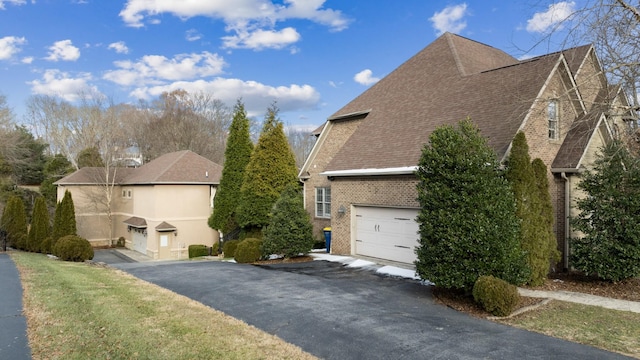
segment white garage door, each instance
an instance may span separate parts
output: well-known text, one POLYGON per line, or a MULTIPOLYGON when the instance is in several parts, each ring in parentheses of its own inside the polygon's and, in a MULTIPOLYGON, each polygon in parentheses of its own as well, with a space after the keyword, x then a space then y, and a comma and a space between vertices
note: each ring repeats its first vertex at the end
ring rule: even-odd
POLYGON ((418 243, 418 224, 415 220, 418 214, 418 210, 412 209, 369 207, 356 207, 356 254, 406 263, 412 263, 417 259, 414 250, 418 243))
POLYGON ((146 255, 147 253, 147 240, 146 235, 139 231, 132 231, 132 237, 134 250, 146 255))

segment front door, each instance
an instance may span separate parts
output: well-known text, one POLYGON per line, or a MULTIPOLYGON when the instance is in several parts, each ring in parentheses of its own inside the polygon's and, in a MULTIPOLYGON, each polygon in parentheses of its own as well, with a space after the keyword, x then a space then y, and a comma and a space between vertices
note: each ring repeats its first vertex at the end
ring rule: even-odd
POLYGON ((159 238, 159 259, 170 259, 171 239, 170 233, 160 233, 159 238))

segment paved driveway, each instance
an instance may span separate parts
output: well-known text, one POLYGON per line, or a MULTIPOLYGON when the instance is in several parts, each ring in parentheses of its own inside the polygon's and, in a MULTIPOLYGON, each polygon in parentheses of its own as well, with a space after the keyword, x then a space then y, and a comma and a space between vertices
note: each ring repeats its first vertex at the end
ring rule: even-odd
POLYGON ((191 298, 246 322, 296 345, 320 358, 329 359, 493 359, 529 358, 540 359, 560 358, 569 359, 610 359, 625 358, 619 355, 474 318, 434 303, 430 289, 416 281, 382 276, 368 270, 347 268, 340 264, 323 261, 284 265, 255 266, 212 261, 157 262, 112 264, 135 276, 191 298))

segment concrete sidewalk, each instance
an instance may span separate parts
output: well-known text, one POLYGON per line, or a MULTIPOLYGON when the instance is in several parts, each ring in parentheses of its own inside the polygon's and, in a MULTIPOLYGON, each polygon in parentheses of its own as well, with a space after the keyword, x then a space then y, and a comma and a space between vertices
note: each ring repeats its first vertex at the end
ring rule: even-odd
POLYGON ((6 253, 0 253, 0 282, 1 286, 0 295, 0 359, 31 359, 31 351, 28 343, 26 319, 23 314, 22 293, 22 287, 18 271, 14 263, 6 253))
POLYGON ((546 298, 594 306, 598 306, 610 309, 640 313, 640 302, 615 299, 588 294, 565 291, 548 291, 534 290, 518 288, 520 295, 528 297, 541 298, 546 298))

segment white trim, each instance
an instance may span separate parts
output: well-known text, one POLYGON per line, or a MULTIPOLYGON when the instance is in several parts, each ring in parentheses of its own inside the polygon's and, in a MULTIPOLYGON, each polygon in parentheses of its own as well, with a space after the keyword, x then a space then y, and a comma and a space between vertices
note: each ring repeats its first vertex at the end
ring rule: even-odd
POLYGON ((419 166, 411 166, 407 167, 383 168, 354 169, 345 170, 327 171, 323 172, 318 175, 321 175, 330 177, 339 176, 360 176, 383 175, 399 175, 414 174, 417 170, 419 166))

